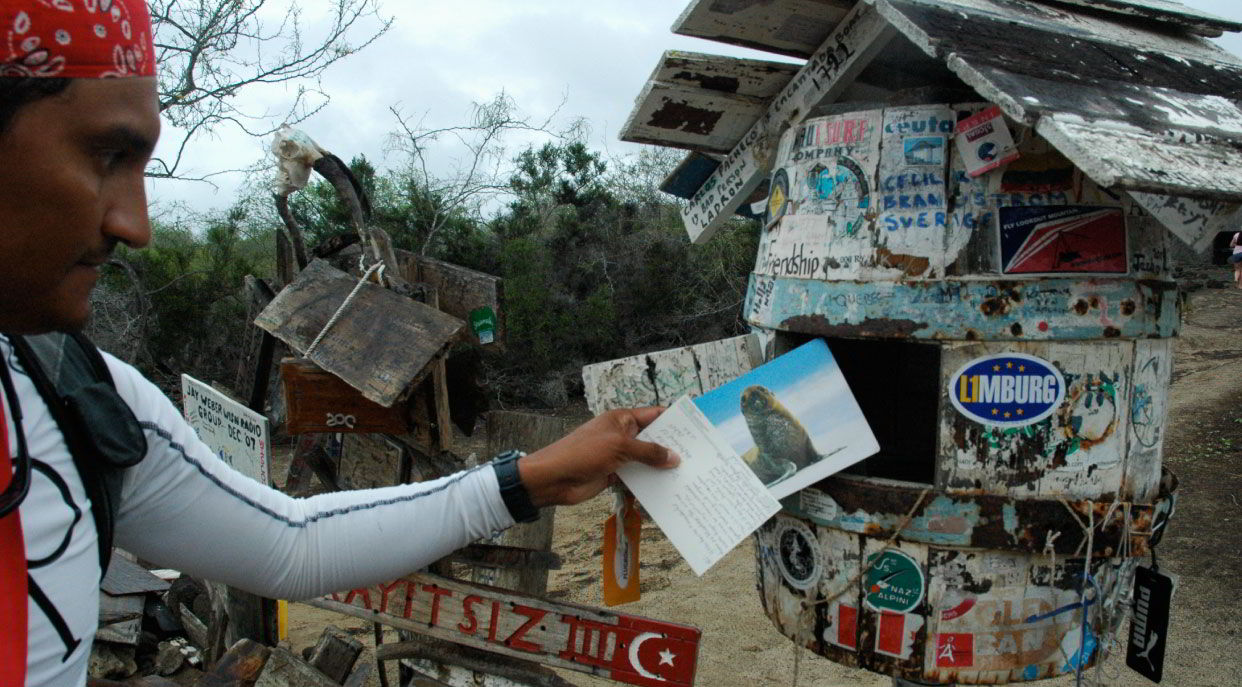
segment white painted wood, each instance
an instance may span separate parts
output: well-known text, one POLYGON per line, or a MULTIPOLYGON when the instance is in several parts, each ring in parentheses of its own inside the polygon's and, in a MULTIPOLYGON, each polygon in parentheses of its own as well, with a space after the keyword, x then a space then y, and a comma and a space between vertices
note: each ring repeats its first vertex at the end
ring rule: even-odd
POLYGON ((1063 3, 1116 13, 1123 16, 1150 19, 1179 26, 1204 36, 1218 37, 1225 31, 1242 31, 1242 24, 1188 6, 1180 2, 1174 2, 1167 0, 1058 0, 1063 3))
POLYGON ((669 50, 664 53, 649 81, 673 84, 767 99, 776 96, 797 73, 801 66, 801 62, 779 62, 674 50, 669 50))
POLYGON ((1218 232, 1242 228, 1242 204, 1220 201, 1170 196, 1132 191, 1129 195, 1160 224, 1197 252, 1202 252, 1208 249, 1218 232))
POLYGON ((585 366, 583 375, 588 407, 596 415, 612 409, 669 404, 685 394, 696 396, 738 377, 762 363, 762 349, 755 335, 745 335, 713 342, 657 352, 585 366))
POLYGON ((721 154, 730 152, 753 123, 768 108, 764 98, 696 88, 676 83, 649 81, 640 94, 635 110, 631 114, 620 134, 621 140, 638 143, 652 144, 721 154))
POLYGON ((674 33, 798 57, 810 57, 851 8, 852 0, 694 0, 672 26, 674 33))
MULTIPOLYGON (((1064 6, 1046 5, 1028 0, 1014 0, 1003 4, 989 0, 873 0, 882 14, 891 21, 898 22, 899 4, 938 6, 1000 20, 1014 25, 1015 29, 1032 28, 1051 30, 1070 36, 1089 39, 1124 48, 1178 56, 1189 60, 1237 65, 1239 58, 1212 42, 1195 35, 1145 30, 1141 25, 1115 21, 1107 17, 1078 12, 1064 6)), ((930 56, 945 56, 945 50, 918 39, 919 29, 911 32, 902 27, 902 32, 930 56)), ((969 36, 961 36, 960 40, 969 40, 969 36)))
POLYGON ((1242 150, 1236 142, 1204 140, 1192 132, 1169 131, 1159 134, 1120 122, 1087 121, 1072 115, 1043 115, 1035 129, 1068 157, 1086 174, 1103 187, 1169 195, 1210 196, 1218 200, 1233 202, 1242 201, 1242 176, 1237 173, 1242 167, 1242 150))
POLYGON ((693 243, 703 243, 709 240, 759 184, 773 165, 776 144, 783 130, 802 121, 813 107, 822 102, 830 102, 840 95, 895 34, 894 30, 869 4, 860 2, 838 25, 829 37, 773 101, 769 109, 750 129, 720 166, 695 194, 682 212, 682 218, 693 243))

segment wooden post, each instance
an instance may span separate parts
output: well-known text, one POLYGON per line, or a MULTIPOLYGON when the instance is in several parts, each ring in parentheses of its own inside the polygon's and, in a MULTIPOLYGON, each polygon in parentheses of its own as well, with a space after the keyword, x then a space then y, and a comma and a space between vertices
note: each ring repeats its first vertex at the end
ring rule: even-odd
MULTIPOLYGON (((511 449, 533 452, 563 437, 569 428, 567 423, 563 418, 508 411, 494 411, 487 414, 488 448, 489 455, 494 455, 504 450, 511 449)), ((474 581, 541 596, 547 593, 547 568, 530 568, 519 570, 477 568, 474 575, 474 581)), ((555 508, 544 508, 536 522, 516 525, 497 537, 495 543, 540 551, 550 551, 551 547, 555 513, 555 508)))

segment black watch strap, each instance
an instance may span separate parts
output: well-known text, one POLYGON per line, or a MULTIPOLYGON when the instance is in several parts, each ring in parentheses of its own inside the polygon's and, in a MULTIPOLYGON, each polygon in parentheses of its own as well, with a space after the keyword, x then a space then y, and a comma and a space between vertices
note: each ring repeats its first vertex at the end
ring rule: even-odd
POLYGON ((516 522, 523 523, 533 522, 539 518, 539 510, 534 505, 526 488, 522 482, 516 461, 527 454, 520 451, 509 450, 499 454, 493 458, 492 463, 498 482, 501 496, 510 514, 516 522))

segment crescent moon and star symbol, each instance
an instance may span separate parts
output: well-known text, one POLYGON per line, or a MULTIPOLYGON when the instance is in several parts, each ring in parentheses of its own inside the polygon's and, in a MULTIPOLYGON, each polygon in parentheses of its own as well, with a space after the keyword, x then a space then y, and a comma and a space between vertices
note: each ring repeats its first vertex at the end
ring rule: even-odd
MULTIPOLYGON (((649 671, 643 666, 639 655, 642 644, 651 639, 665 637, 661 633, 645 632, 637 636, 630 642, 628 654, 630 664, 640 676, 648 679, 660 681, 668 681, 658 675, 649 671)), ((676 655, 670 650, 666 648, 659 652, 659 666, 667 665, 673 668, 676 655)))

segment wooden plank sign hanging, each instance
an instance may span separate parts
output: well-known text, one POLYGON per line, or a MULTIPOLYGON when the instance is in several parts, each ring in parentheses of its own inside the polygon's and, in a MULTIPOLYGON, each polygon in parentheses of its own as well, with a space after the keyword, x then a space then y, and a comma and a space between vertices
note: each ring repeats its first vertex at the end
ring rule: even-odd
POLYGON ((537 598, 418 572, 391 583, 334 594, 307 602, 314 606, 447 641, 554 667, 598 675, 615 681, 646 687, 688 687, 694 682, 701 631, 693 627, 537 598))
POLYGON ((261 312, 254 323, 304 354, 322 333, 321 341, 307 357, 321 368, 335 375, 376 403, 388 407, 406 395, 413 383, 427 372, 429 363, 442 352, 465 325, 463 321, 370 282, 359 284, 358 280, 320 260, 315 260, 261 312))
POLYGON ((403 434, 409 431, 411 427, 406 404, 400 403, 388 409, 364 397, 359 391, 307 360, 298 358, 287 358, 281 362, 280 372, 283 383, 287 417, 286 430, 289 434, 342 432, 403 434))
POLYGON ((799 122, 819 103, 832 100, 847 88, 895 34, 895 30, 869 3, 859 2, 794 77, 773 100, 766 113, 758 119, 712 175, 695 194, 682 212, 682 219, 693 243, 705 243, 730 218, 738 207, 763 180, 771 169, 780 135, 784 129, 799 122))

